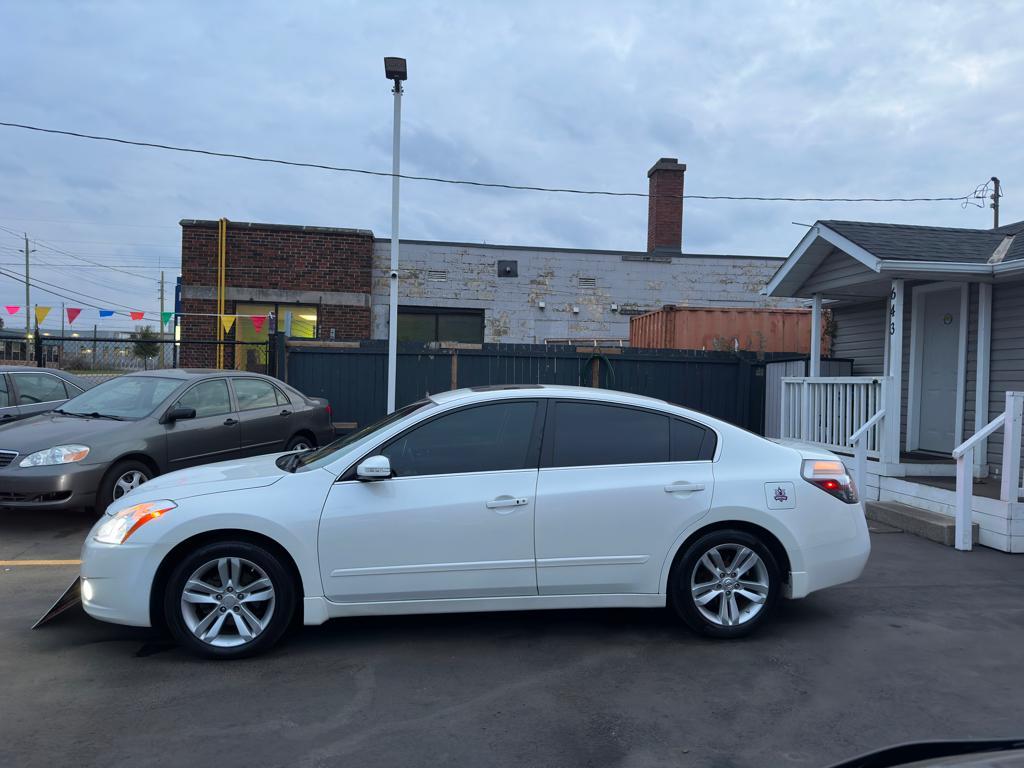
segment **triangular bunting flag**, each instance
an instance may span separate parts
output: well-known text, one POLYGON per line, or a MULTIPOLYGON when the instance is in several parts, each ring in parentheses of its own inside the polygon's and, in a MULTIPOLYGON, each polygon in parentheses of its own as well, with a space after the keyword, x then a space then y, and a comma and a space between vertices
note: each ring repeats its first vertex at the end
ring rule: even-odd
POLYGON ((166 326, 170 322, 173 317, 175 313, 173 312, 165 311, 161 313, 161 326, 166 326))
POLYGON ((135 321, 139 321, 144 319, 144 312, 140 311, 130 311, 129 313, 131 320, 135 321))
POLYGON ((6 305, 5 308, 9 315, 14 315, 20 311, 20 306, 14 305, 6 305))
POLYGON ((37 305, 35 309, 36 326, 41 326, 45 319, 50 312, 52 307, 46 307, 37 305))
POLYGON ((66 310, 66 313, 69 325, 73 323, 76 318, 81 314, 81 308, 68 307, 66 310))
POLYGON ((114 310, 106 309, 100 309, 99 314, 100 318, 107 318, 111 317, 115 314, 114 310))
POLYGON ((261 332, 263 327, 266 320, 266 316, 252 316, 251 319, 254 331, 257 333, 261 332))
POLYGON ((225 333, 229 332, 233 326, 235 321, 235 315, 221 315, 221 322, 225 333))

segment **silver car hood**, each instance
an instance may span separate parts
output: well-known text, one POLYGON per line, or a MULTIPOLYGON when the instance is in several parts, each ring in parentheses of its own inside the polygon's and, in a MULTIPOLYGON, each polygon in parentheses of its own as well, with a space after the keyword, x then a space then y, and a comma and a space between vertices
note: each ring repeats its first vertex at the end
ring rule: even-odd
POLYGON ((283 454, 278 453, 214 463, 176 471, 154 478, 120 499, 108 508, 108 513, 112 513, 126 506, 154 499, 165 499, 176 500, 200 495, 270 486, 283 478, 286 473, 276 466, 276 459, 283 454))

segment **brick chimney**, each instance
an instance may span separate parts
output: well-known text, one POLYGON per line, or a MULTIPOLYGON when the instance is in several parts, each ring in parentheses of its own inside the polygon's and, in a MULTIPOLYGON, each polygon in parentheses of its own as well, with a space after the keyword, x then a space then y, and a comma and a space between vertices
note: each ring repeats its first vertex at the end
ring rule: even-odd
POLYGON ((661 158, 648 172, 649 186, 648 235, 647 248, 648 254, 656 251, 681 253, 684 179, 686 165, 679 163, 677 158, 661 158))

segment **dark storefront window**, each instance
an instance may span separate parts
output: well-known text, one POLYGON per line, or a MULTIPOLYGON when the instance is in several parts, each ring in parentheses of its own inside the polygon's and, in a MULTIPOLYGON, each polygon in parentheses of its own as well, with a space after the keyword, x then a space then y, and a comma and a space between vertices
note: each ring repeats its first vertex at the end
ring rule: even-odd
POLYGON ((445 341, 447 342, 482 343, 484 339, 484 311, 475 309, 425 308, 419 307, 400 307, 398 314, 398 341, 427 342, 445 341))

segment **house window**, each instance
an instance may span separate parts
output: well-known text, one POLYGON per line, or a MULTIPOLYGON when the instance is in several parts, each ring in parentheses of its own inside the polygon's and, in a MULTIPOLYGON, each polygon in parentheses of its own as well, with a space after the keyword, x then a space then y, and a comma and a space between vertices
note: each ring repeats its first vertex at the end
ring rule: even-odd
POLYGON ((440 341, 470 343, 482 343, 484 338, 484 310, 478 309, 412 307, 399 307, 398 316, 398 340, 414 342, 436 342, 440 341))

